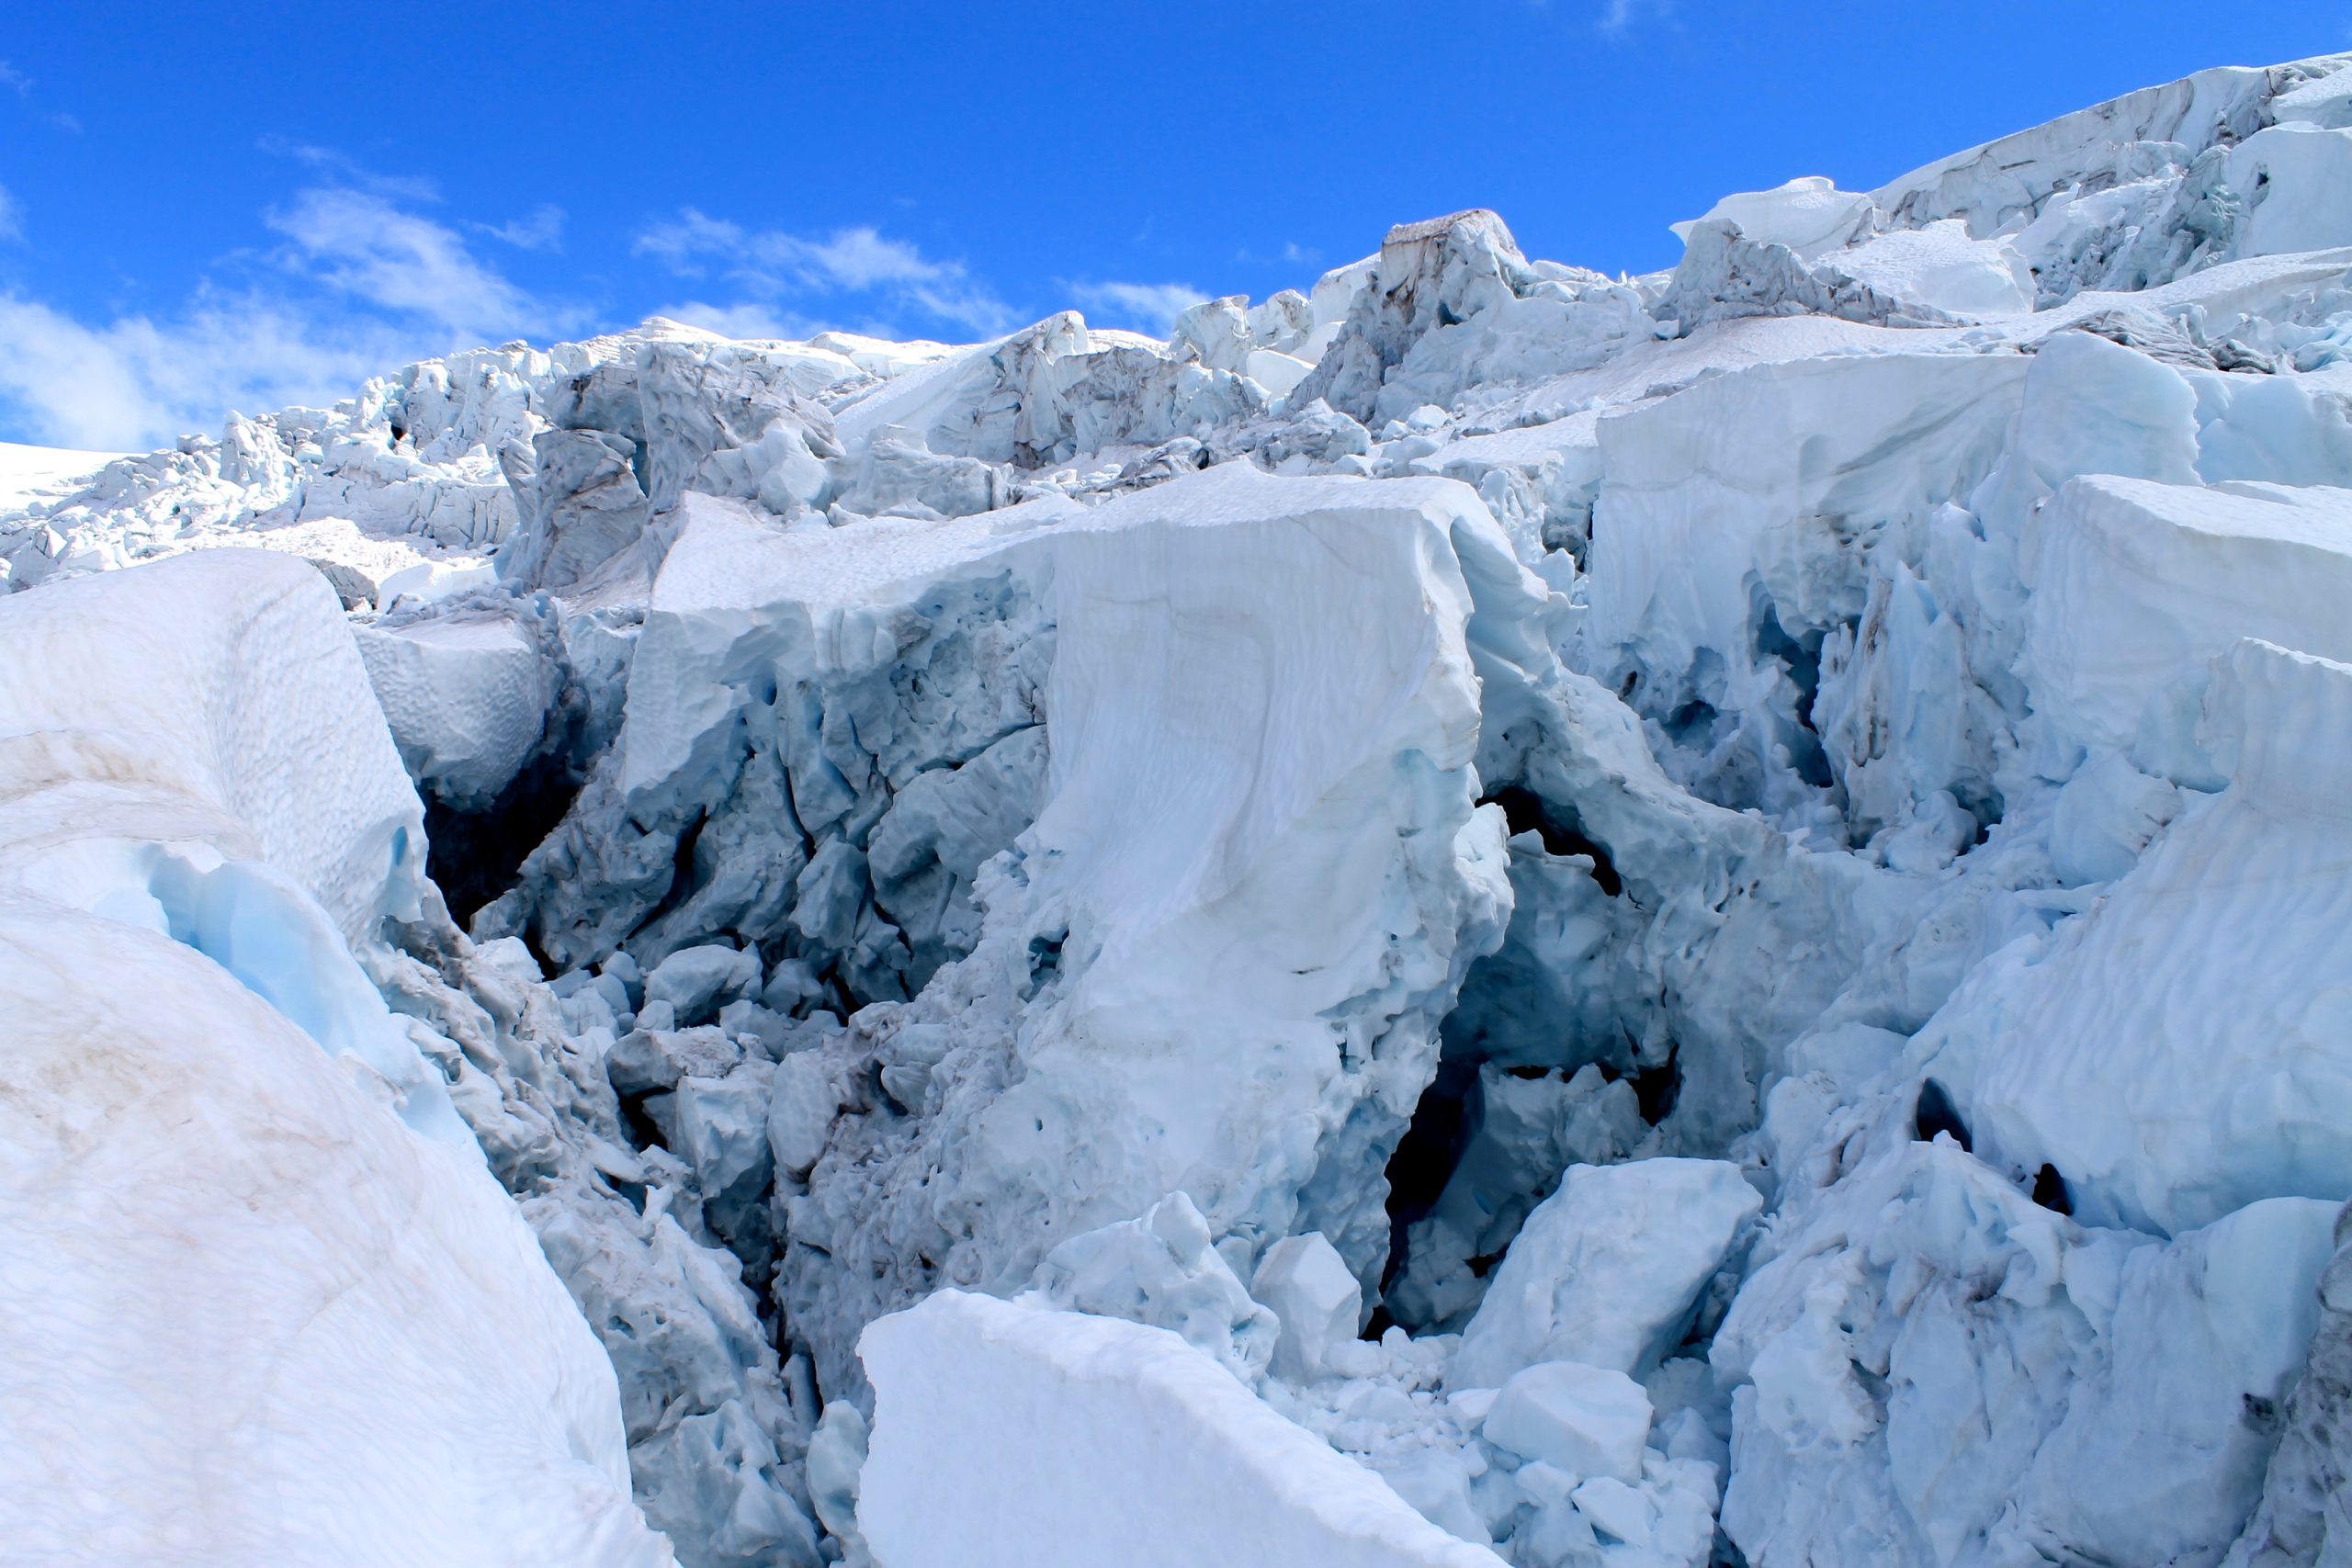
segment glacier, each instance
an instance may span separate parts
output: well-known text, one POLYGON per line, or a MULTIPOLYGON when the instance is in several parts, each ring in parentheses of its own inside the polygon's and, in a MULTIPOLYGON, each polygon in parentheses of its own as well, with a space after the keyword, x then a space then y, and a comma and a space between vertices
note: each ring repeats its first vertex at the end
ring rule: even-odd
POLYGON ((1370 255, 1267 299, 1204 301, 1157 339, 1060 313, 987 344, 735 341, 662 319, 583 342, 461 352, 143 455, 0 448, 0 1540, 26 1562, 753 1565, 1344 1563, 1555 1568, 2297 1564, 2352 1562, 2352 55, 2152 86, 1857 192, 1806 175, 1690 219, 1676 267, 1630 277, 1528 257, 1491 211, 1400 222, 1370 255))

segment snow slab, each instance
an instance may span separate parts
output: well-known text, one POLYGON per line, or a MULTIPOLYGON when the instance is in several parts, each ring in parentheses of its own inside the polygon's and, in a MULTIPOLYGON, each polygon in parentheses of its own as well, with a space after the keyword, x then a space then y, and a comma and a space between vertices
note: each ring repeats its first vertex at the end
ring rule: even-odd
POLYGON ((1378 1477, 1268 1407, 1216 1361, 1167 1330, 948 1290, 868 1326, 858 1347, 876 1392, 876 1411, 857 1512, 876 1562, 896 1568, 1193 1568, 1208 1562, 1243 1568, 1495 1568, 1500 1559, 1430 1524, 1378 1477))

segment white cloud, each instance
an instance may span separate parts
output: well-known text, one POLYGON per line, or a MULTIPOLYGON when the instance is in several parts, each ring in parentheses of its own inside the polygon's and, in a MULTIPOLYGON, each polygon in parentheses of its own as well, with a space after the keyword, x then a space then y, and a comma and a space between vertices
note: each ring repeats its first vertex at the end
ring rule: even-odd
POLYGON ((824 329, 802 318, 776 312, 768 306, 755 303, 738 303, 723 306, 691 300, 661 307, 648 313, 737 339, 799 341, 824 329))
POLYGON ((1624 32, 1638 19, 1647 15, 1666 16, 1671 8, 1671 0, 1605 0, 1600 14, 1596 23, 1598 29, 1606 34, 1619 34, 1624 32))
POLYGON ((520 249, 560 251, 563 228, 567 215, 561 208, 549 204, 542 204, 526 216, 502 225, 478 224, 473 227, 493 238, 520 249))
POLYGON ((1204 290, 1185 283, 1147 284, 1114 281, 1098 283, 1080 282, 1068 285, 1073 300, 1095 325, 1127 327, 1164 335, 1180 311, 1212 297, 1204 290))
POLYGON ((534 330, 560 332, 576 315, 538 301, 471 254, 459 233, 431 220, 400 209, 379 193, 322 186, 299 192, 290 209, 267 213, 267 225, 292 243, 278 258, 287 269, 383 312, 433 325, 452 344, 496 343, 534 330))
POLYGON ((752 231, 689 208, 672 220, 651 225, 636 237, 636 252, 657 258, 679 276, 701 278, 717 273, 759 303, 790 299, 830 299, 843 296, 869 297, 859 309, 913 313, 984 336, 998 335, 1020 322, 1017 312, 972 277, 962 261, 928 258, 912 243, 886 236, 871 226, 852 226, 816 239, 779 231, 752 231))
POLYGON ((187 431, 218 431, 229 409, 261 412, 294 403, 322 404, 355 392, 365 377, 417 355, 416 341, 382 323, 349 323, 338 328, 257 296, 200 298, 175 320, 161 322, 138 314, 94 327, 14 294, 0 294, 0 399, 23 434, 48 443, 95 450, 154 449, 187 431))
POLYGON ((104 322, 86 321, 18 292, 0 292, 0 410, 14 434, 84 448, 153 449, 189 431, 217 432, 227 411, 263 412, 295 403, 324 405, 354 394, 365 378, 422 357, 520 336, 551 337, 585 323, 582 311, 536 298, 474 254, 458 231, 401 207, 382 191, 324 186, 300 191, 285 208, 264 215, 282 243, 248 262, 262 275, 232 290, 203 285, 176 311, 125 313, 104 322))

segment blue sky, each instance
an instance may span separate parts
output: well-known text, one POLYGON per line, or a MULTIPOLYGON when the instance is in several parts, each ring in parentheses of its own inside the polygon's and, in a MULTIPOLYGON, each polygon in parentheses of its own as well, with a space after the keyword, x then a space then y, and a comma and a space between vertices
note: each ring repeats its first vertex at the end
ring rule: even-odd
POLYGON ((1172 305, 1196 294, 1266 294, 1371 251, 1390 223, 1479 204, 1501 210, 1530 254, 1613 270, 1670 265, 1678 248, 1665 227, 1728 193, 1817 173, 1865 189, 1942 153, 2188 70, 2352 49, 2352 0, 1768 4, 1768 0, 1462 0, 1162 4, 83 4, 20 9, 0 43, 0 438, 139 447, 289 401, 330 401, 402 361, 473 343, 571 336, 667 312, 747 335, 848 328, 969 340, 1075 304, 1097 322, 1160 329, 1172 305))

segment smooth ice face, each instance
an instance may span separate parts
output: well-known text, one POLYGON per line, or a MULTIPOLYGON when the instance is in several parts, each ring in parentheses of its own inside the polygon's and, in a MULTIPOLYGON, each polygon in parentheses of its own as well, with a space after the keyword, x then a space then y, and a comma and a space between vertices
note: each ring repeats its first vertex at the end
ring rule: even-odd
POLYGON ((1450 1536, 1421 1517, 1385 1483, 1266 1407, 1211 1359, 1165 1330, 947 1291, 867 1327, 859 1347, 876 1392, 875 1418, 858 1499, 859 1524, 877 1561, 897 1568, 1038 1568, 1122 1562, 1144 1568, 1222 1562, 1277 1568, 1309 1562, 1345 1568, 1495 1568, 1495 1554, 1450 1536))
POLYGON ((2340 609, 2352 584, 2352 491, 2236 483, 2224 490, 2100 476, 2071 479, 2035 514, 2027 535, 2033 590, 2025 667, 2052 739, 2090 750, 2134 750, 2161 757, 2193 740, 2180 719, 2194 713, 2211 661, 2243 637, 2259 637, 2332 658, 2352 657, 2352 631, 2340 609))
POLYGON ((555 672, 531 626, 517 615, 485 613, 474 615, 455 615, 387 630, 363 625, 354 630, 371 683, 412 779, 454 809, 478 809, 489 806, 537 750, 556 693, 555 672))
POLYGON ((224 858, 266 860, 315 899, 347 940, 361 937, 382 917, 414 909, 424 874, 423 811, 371 694, 366 671, 333 594, 316 570, 298 560, 255 551, 213 551, 110 577, 56 584, 52 592, 0 599, 0 626, 13 669, 48 676, 0 682, 0 734, 18 738, 5 766, 17 784, 0 833, 19 845, 6 857, 12 877, 79 902, 68 840, 206 844, 224 858))

